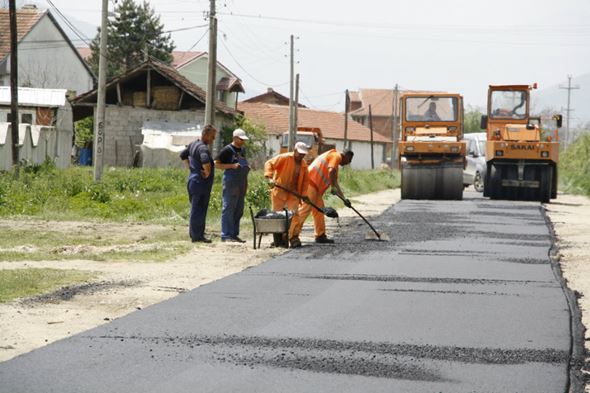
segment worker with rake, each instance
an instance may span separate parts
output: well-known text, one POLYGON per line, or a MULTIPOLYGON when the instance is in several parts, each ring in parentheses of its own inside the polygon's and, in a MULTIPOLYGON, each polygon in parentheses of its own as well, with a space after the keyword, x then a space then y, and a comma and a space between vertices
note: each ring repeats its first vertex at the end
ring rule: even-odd
POLYGON ((279 234, 275 234, 274 239, 274 247, 289 245, 293 248, 301 247, 299 236, 301 230, 298 213, 301 196, 307 195, 308 183, 308 171, 307 164, 303 158, 309 153, 309 148, 304 142, 297 142, 294 147, 294 151, 286 153, 280 154, 268 160, 265 164, 264 176, 269 180, 269 184, 273 187, 271 193, 272 211, 281 211, 285 209, 292 211, 293 215, 289 229, 289 239, 285 239, 279 234))
POLYGON ((339 185, 338 180, 339 166, 344 166, 350 164, 354 155, 353 151, 347 150, 341 152, 331 149, 317 157, 308 168, 309 176, 309 186, 307 192, 308 200, 303 200, 300 206, 298 214, 298 219, 295 225, 294 233, 300 233, 302 226, 311 211, 314 220, 315 242, 320 243, 329 244, 334 243, 334 239, 329 239, 326 235, 326 230, 324 214, 318 209, 312 209, 313 205, 324 208, 323 196, 327 189, 332 187, 332 192, 344 201, 345 206, 351 207, 350 201, 346 199, 339 185))

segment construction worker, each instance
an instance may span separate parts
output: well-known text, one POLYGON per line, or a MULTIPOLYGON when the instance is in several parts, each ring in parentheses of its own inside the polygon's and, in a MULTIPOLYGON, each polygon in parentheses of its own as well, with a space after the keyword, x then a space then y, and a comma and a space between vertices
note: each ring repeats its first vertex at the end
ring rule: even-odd
POLYGON ((272 207, 273 211, 281 211, 285 208, 293 213, 291 224, 289 230, 289 239, 281 239, 281 235, 275 236, 274 246, 280 246, 288 245, 287 240, 293 248, 301 247, 301 243, 299 239, 299 231, 295 231, 295 228, 301 228, 298 222, 298 213, 300 200, 297 196, 285 190, 290 190, 300 195, 306 195, 308 186, 308 175, 307 164, 303 158, 309 153, 309 148, 304 142, 296 142, 293 152, 285 153, 276 156, 265 163, 265 167, 264 176, 268 179, 271 186, 278 185, 272 188, 271 195, 272 207))
POLYGON ((191 205, 189 220, 189 234, 192 242, 198 242, 211 243, 211 240, 206 238, 204 234, 207 213, 214 177, 214 163, 209 150, 207 146, 212 144, 216 136, 216 128, 212 125, 206 125, 202 132, 201 139, 195 141, 190 144, 180 153, 180 157, 190 171, 187 183, 187 188, 191 205))
POLYGON ((249 164, 245 156, 245 149, 244 145, 249 139, 244 130, 238 128, 233 131, 233 137, 232 142, 223 148, 219 153, 215 161, 216 168, 224 170, 222 188, 221 242, 234 242, 245 243, 239 236, 239 228, 240 220, 243 216, 244 202, 248 185, 249 164))
MULTIPOLYGON (((307 195, 309 201, 321 208, 324 208, 323 196, 327 189, 332 187, 332 192, 344 199, 346 207, 350 207, 350 201, 346 199, 342 191, 338 182, 338 172, 339 166, 344 166, 350 164, 354 155, 351 150, 346 150, 342 153, 332 149, 317 157, 308 168, 309 176, 309 185, 307 195)), ((329 239, 326 235, 325 220, 323 214, 315 209, 307 202, 303 200, 299 210, 299 215, 297 223, 298 227, 293 230, 299 234, 303 225, 311 210, 314 221, 315 239, 315 243, 334 243, 333 239, 329 239)))

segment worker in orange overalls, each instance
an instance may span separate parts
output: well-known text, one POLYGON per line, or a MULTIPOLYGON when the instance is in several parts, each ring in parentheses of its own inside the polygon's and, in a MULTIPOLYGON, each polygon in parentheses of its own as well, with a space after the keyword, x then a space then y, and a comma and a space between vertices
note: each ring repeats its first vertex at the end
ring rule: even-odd
POLYGON ((299 235, 301 228, 299 224, 298 215, 300 200, 297 196, 281 188, 293 191, 301 196, 306 196, 308 187, 308 166, 304 159, 305 155, 309 152, 309 148, 304 142, 297 142, 294 147, 294 151, 278 155, 268 160, 265 164, 264 176, 268 179, 271 186, 277 185, 281 187, 273 187, 271 193, 272 211, 281 211, 286 208, 286 209, 293 212, 293 216, 289 229, 289 239, 283 239, 279 234, 274 237, 274 246, 281 246, 290 244, 292 248, 302 247, 299 239, 299 235), (295 228, 299 228, 298 232, 295 228))
MULTIPOLYGON (((350 207, 350 201, 346 199, 342 191, 338 182, 338 172, 339 166, 347 165, 351 163, 354 153, 350 150, 339 152, 333 149, 322 154, 316 158, 308 168, 309 176, 309 184, 307 196, 312 203, 321 208, 324 208, 323 196, 327 189, 332 187, 332 192, 344 199, 346 207, 350 207)), ((325 220, 323 214, 315 209, 308 203, 302 201, 299 210, 296 233, 300 233, 303 224, 311 211, 314 220, 315 238, 315 243, 334 243, 334 239, 329 239, 326 235, 325 220)))

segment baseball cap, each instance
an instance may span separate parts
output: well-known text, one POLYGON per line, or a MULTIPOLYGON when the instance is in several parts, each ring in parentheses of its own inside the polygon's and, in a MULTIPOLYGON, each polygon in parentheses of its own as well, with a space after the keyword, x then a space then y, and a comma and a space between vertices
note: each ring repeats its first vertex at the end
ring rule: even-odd
POLYGON ((309 147, 303 142, 297 142, 294 147, 295 150, 302 154, 308 154, 309 152, 309 147))
POLYGON ((237 137, 243 140, 249 140, 248 136, 247 136, 245 131, 239 128, 233 131, 233 137, 237 137))

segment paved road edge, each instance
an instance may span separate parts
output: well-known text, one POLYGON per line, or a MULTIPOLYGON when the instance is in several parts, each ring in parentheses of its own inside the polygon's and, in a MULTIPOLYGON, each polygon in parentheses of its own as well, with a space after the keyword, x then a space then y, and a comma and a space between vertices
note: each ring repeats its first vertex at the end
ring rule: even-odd
POLYGON ((552 222, 543 205, 541 205, 540 210, 543 217, 549 230, 551 241, 551 245, 548 255, 554 275, 560 284, 568 305, 568 309, 570 317, 569 325, 570 331, 570 358, 568 366, 568 379, 564 392, 569 393, 584 393, 585 381, 582 371, 585 361, 585 348, 584 344, 585 336, 585 328, 582 323, 581 313, 577 299, 577 294, 567 286, 567 282, 563 275, 560 263, 559 248, 557 241, 557 236, 552 222))

